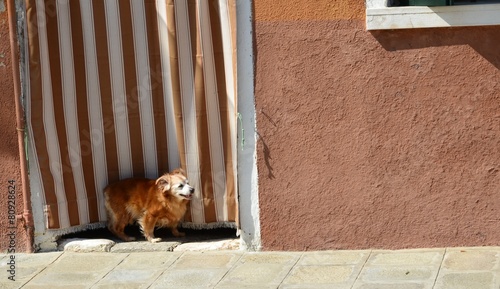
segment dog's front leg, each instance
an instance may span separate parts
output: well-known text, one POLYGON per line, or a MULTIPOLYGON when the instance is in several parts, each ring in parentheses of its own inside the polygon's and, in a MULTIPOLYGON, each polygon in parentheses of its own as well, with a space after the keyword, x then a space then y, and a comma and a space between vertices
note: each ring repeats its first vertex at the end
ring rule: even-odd
POLYGON ((150 214, 146 213, 139 221, 139 224, 143 233, 144 237, 149 241, 153 243, 161 242, 161 238, 155 238, 154 235, 154 229, 158 218, 150 214))

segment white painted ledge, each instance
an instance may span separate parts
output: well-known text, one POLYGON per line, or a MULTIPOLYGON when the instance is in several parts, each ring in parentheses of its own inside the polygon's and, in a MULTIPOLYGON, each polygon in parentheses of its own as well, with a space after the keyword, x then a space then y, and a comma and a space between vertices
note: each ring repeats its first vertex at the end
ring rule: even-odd
POLYGON ((367 30, 402 29, 444 27, 471 26, 500 25, 500 4, 480 4, 476 5, 464 5, 448 6, 428 7, 424 6, 400 7, 384 7, 367 5, 366 14, 366 26, 367 30))

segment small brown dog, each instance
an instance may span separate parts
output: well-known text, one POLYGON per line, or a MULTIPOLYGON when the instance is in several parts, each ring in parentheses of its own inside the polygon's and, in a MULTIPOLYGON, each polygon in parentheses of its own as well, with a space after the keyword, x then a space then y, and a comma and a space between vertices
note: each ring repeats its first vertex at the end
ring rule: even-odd
POLYGON ((127 225, 132 224, 137 221, 145 238, 149 241, 155 243, 161 241, 161 238, 154 238, 154 227, 167 227, 171 229, 172 234, 176 237, 181 237, 185 235, 177 230, 177 226, 179 222, 183 217, 186 211, 188 202, 192 197, 194 192, 194 188, 190 186, 183 170, 177 169, 169 173, 165 174, 155 180, 143 178, 131 178, 119 181, 109 185, 104 189, 105 201, 108 217, 108 229, 119 238, 125 241, 131 241, 136 239, 127 235, 123 232, 127 225))

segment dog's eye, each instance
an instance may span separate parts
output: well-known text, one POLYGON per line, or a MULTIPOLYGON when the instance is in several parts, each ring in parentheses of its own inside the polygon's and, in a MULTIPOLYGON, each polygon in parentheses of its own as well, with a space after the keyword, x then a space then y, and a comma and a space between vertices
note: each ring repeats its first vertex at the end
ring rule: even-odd
POLYGON ((181 184, 177 187, 180 189, 181 189, 185 186, 182 184, 181 184))

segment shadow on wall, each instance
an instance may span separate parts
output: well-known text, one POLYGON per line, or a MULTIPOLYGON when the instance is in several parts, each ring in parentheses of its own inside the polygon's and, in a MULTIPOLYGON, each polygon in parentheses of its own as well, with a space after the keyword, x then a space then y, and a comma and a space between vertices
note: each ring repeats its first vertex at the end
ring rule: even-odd
POLYGON ((263 151, 265 164, 267 168, 268 174, 268 178, 270 179, 274 179, 275 177, 273 171, 273 169, 271 163, 271 155, 270 150, 264 139, 261 134, 260 135, 257 131, 257 134, 261 143, 262 143, 262 147, 263 151))
POLYGON ((387 51, 391 51, 417 49, 432 47, 438 47, 462 45, 468 45, 498 69, 500 69, 500 36, 500 30, 498 26, 485 26, 481 27, 440 28, 416 29, 391 30, 379 31, 369 31, 387 51))

